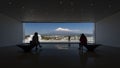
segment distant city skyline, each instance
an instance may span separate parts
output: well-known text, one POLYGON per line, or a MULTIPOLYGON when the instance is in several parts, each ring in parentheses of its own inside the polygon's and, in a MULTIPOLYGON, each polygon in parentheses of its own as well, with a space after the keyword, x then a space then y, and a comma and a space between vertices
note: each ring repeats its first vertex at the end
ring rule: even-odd
POLYGON ((47 22, 49 23, 24 23, 23 26, 24 24, 24 29, 25 35, 31 35, 35 33, 33 32, 38 32, 39 34, 43 34, 56 31, 64 31, 78 33, 82 33, 93 34, 94 32, 94 23, 73 23, 75 22, 71 23, 51 23, 47 22))

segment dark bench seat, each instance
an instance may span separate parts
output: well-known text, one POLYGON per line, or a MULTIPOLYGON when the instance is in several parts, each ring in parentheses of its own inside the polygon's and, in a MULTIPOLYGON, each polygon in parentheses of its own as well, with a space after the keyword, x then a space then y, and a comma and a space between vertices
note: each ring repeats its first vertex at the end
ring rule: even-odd
POLYGON ((25 43, 21 44, 18 44, 17 46, 24 50, 26 52, 28 52, 32 50, 33 47, 34 49, 34 46, 29 44, 30 43, 25 43))
POLYGON ((83 46, 86 47, 88 51, 93 51, 99 46, 101 46, 101 44, 90 44, 83 46))

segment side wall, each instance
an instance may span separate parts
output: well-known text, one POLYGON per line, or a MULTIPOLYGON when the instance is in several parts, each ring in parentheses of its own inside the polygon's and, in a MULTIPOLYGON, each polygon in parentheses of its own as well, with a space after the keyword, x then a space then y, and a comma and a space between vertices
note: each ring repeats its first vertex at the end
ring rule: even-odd
POLYGON ((116 47, 120 47, 120 12, 118 13, 117 13, 100 21, 98 22, 96 22, 96 43, 97 43, 110 46, 116 47))
POLYGON ((23 37, 23 26, 21 22, 9 17, 2 14, 0 14, 0 47, 9 46, 11 46, 22 43, 23 37))

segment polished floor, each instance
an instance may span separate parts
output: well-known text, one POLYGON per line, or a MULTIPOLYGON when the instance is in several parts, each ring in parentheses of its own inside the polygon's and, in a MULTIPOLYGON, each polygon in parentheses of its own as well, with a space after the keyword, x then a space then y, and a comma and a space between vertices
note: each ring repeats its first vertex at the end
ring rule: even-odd
POLYGON ((20 48, 16 46, 6 47, 1 47, 0 50, 0 67, 3 68, 9 67, 12 68, 37 68, 35 67, 44 68, 120 68, 120 48, 111 47, 107 46, 101 46, 97 48, 94 52, 87 52, 87 51, 84 47, 84 51, 79 50, 78 47, 79 47, 78 44, 47 44, 41 44, 42 46, 42 48, 40 48, 37 50, 34 49, 30 52, 22 52, 24 51, 20 48))

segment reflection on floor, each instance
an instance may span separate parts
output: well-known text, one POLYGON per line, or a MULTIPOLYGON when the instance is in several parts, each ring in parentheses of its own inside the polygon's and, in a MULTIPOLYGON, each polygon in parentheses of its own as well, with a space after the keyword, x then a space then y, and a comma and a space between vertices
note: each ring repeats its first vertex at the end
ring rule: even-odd
POLYGON ((96 49, 95 52, 87 52, 85 48, 84 47, 84 51, 82 51, 78 49, 79 45, 77 44, 41 44, 42 46, 42 48, 37 50, 37 52, 34 48, 31 52, 26 53, 21 49, 16 46, 8 47, 1 47, 0 50, 0 67, 2 68, 2 67, 21 68, 31 68, 35 67, 48 68, 114 68, 120 68, 120 48, 116 48, 104 46, 101 46, 96 49))

